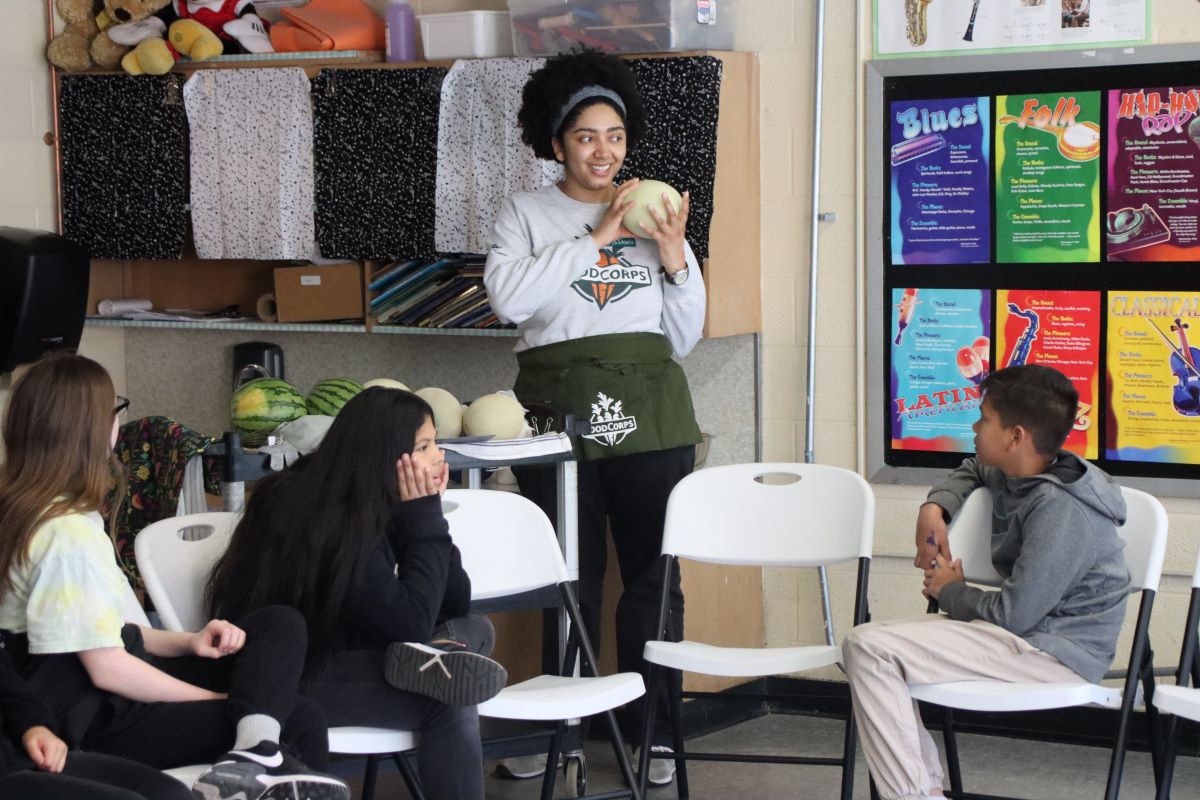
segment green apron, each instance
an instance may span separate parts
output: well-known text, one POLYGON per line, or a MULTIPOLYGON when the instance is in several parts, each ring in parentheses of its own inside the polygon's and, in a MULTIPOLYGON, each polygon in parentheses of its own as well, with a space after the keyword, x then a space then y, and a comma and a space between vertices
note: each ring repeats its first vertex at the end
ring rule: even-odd
POLYGON ((519 373, 513 390, 523 403, 546 403, 591 422, 592 432, 576 440, 576 455, 582 461, 668 449, 701 442, 701 434, 695 418, 690 391, 682 367, 671 358, 671 346, 664 336, 647 332, 584 337, 526 350, 517 354, 519 373))

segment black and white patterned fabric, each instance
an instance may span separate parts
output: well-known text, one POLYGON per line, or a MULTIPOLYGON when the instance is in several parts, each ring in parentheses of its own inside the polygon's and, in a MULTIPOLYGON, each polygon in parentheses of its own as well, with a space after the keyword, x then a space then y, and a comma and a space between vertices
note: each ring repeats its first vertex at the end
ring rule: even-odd
POLYGON ((616 180, 621 181, 634 177, 664 181, 679 190, 690 192, 690 208, 686 236, 698 260, 703 262, 709 251, 709 227, 713 210, 713 188, 715 176, 719 98, 723 64, 717 57, 694 57, 635 59, 628 62, 637 79, 647 117, 646 132, 634 151, 627 159, 616 180))
POLYGON ((315 237, 313 214, 312 114, 309 79, 301 68, 210 70, 196 72, 184 85, 184 100, 190 127, 191 196, 193 236, 199 258, 306 259, 312 256, 315 237))
POLYGON ((433 67, 395 70, 322 70, 312 82, 314 114, 317 236, 321 255, 327 258, 406 259, 434 254, 434 203, 440 88, 447 70, 433 67))
POLYGON ((181 98, 181 76, 67 75, 62 80, 59 106, 62 167, 62 205, 64 234, 96 258, 129 259, 177 259, 182 256, 187 232, 187 123, 181 98))
POLYGON ((438 251, 486 253, 494 220, 503 202, 514 193, 536 190, 563 179, 563 165, 535 158, 531 149, 521 141, 521 131, 517 119, 522 92, 530 74, 545 65, 543 57, 458 60, 448 74, 442 90, 442 104, 437 139, 436 243, 438 251))

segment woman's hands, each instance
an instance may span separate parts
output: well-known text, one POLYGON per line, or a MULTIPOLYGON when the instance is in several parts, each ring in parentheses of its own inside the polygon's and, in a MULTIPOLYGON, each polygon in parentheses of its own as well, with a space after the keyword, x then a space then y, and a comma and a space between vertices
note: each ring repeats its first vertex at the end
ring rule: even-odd
POLYGON ((438 465, 422 467, 414 463, 411 455, 405 453, 396 463, 398 487, 401 500, 405 501, 435 494, 440 495, 444 494, 448 483, 448 465, 443 461, 438 465))
POLYGON ((21 740, 26 752, 38 769, 52 773, 60 773, 64 767, 68 750, 66 743, 45 726, 34 726, 25 731, 21 740))
POLYGON ((668 195, 664 193, 662 198, 667 217, 663 219, 653 204, 648 204, 648 212, 656 224, 653 229, 643 223, 641 231, 635 233, 654 240, 659 246, 660 260, 667 273, 671 275, 687 267, 684 253, 685 233, 690 205, 689 191, 682 194, 682 202, 680 209, 676 211, 668 195))
POLYGON ((592 231, 591 236, 598 248, 604 248, 617 238, 634 235, 622 225, 622 220, 625 214, 632 206, 632 201, 628 199, 628 194, 640 183, 640 179, 634 178, 619 185, 613 199, 597 227, 592 231))
POLYGON ((240 651, 245 643, 246 634, 242 629, 224 620, 210 620, 202 630, 194 634, 189 645, 190 652, 199 657, 215 659, 234 654, 240 651))

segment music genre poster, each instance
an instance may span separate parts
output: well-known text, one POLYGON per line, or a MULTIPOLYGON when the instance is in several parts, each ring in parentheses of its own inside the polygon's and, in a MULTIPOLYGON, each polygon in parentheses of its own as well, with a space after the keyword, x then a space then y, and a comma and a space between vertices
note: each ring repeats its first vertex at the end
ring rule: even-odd
POLYGON ((1154 261, 1196 261, 1200 255, 1200 87, 1167 87, 1108 91, 1107 212, 1105 223, 1107 258, 1111 261, 1149 262, 1154 261))
POLYGON ((972 426, 979 416, 980 384, 989 371, 990 333, 990 290, 977 290, 897 288, 892 290, 890 322, 891 354, 890 398, 891 440, 893 449, 944 452, 970 452, 974 450, 972 426))
POLYGON ((1200 464, 1200 347, 1193 346, 1192 338, 1200 339, 1200 292, 1108 292, 1107 379, 1109 389, 1106 456, 1113 460, 1181 464, 1200 464))
POLYGON ((995 351, 997 355, 997 368, 1036 363, 1055 368, 1071 380, 1079 394, 1079 404, 1075 423, 1063 447, 1085 458, 1098 458, 1098 431, 1095 405, 1099 383, 1099 336, 1102 307, 1099 291, 996 290, 995 351))
POLYGON ((889 153, 891 171, 891 264, 938 264, 983 263, 990 261, 989 178, 989 99, 982 97, 892 102, 889 153))
POLYGON ((996 169, 996 224, 997 262, 1019 263, 1095 262, 1099 260, 1099 216, 1100 92, 1084 92, 997 96, 995 153, 996 169))

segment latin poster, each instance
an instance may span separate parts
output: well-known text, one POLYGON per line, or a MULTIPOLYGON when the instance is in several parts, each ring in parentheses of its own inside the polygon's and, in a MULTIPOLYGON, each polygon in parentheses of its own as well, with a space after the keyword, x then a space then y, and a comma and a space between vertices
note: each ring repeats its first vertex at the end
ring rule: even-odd
POLYGON ((979 416, 980 384, 990 369, 991 290, 963 289, 896 288, 892 290, 890 398, 892 449, 943 452, 974 452, 972 426, 979 416))
POLYGON ((985 97, 893 102, 891 106, 891 133, 889 153, 891 170, 891 264, 942 264, 985 263, 990 261, 989 100, 985 97))
POLYGON ((1200 261, 1200 115, 1200 87, 1161 87, 1108 91, 1108 95, 1106 252, 1108 261, 1200 261))
POLYGON ((1085 92, 998 96, 996 112, 996 237, 998 262, 1025 263, 1095 262, 1099 260, 1099 215, 1100 92, 1085 92))
POLYGON ((1107 376, 1109 391, 1106 457, 1113 460, 1181 464, 1200 464, 1200 347, 1192 346, 1191 339, 1200 339, 1200 292, 1109 291, 1108 295, 1107 376))
POLYGON ((1036 363, 1055 368, 1071 380, 1079 394, 1079 406, 1074 426, 1063 447, 1087 459, 1098 458, 1098 434, 1096 402, 1099 383, 1100 324, 1102 312, 1100 291, 996 290, 995 351, 997 355, 997 368, 1036 363))

